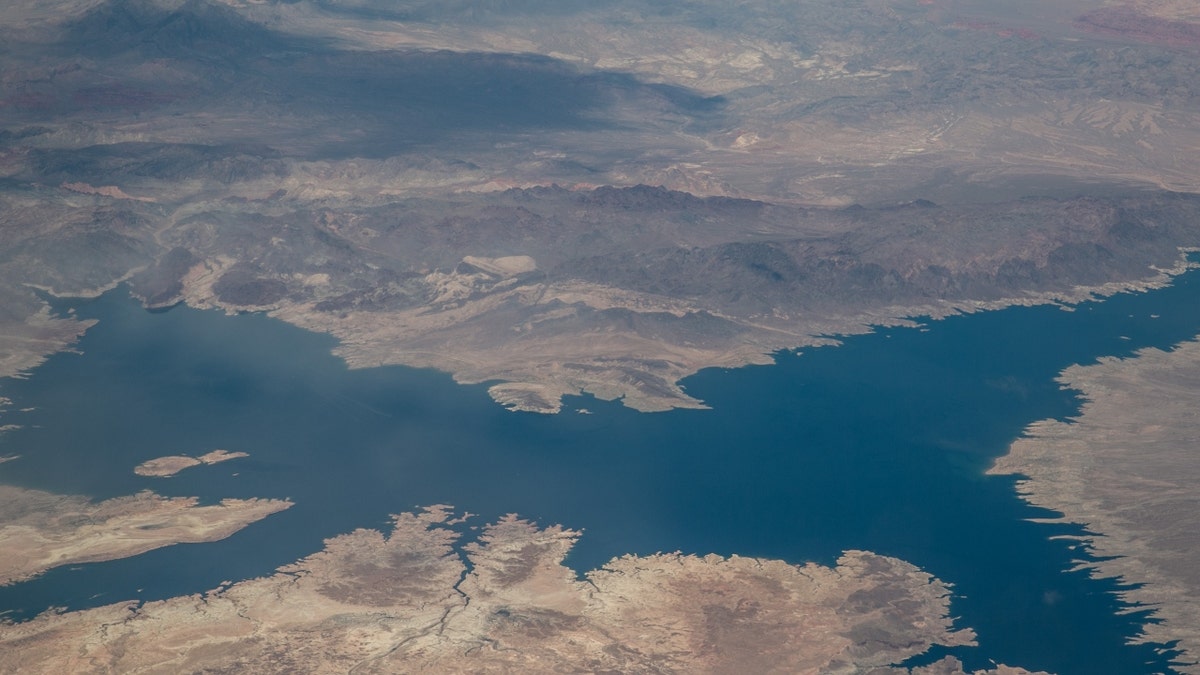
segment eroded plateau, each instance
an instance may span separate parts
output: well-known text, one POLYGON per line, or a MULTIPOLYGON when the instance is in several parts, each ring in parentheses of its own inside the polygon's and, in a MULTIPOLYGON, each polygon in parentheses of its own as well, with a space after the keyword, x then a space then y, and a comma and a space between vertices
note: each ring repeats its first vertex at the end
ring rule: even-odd
MULTIPOLYGON (((859 551, 846 552, 834 568, 749 558, 668 554, 620 557, 580 579, 561 562, 580 534, 558 526, 542 528, 512 515, 485 527, 463 546, 460 533, 446 526, 452 511, 441 506, 394 516, 390 533, 363 529, 328 540, 325 549, 270 576, 232 584, 203 594, 138 605, 116 604, 84 611, 44 615, 28 623, 0 626, 0 665, 9 670, 89 672, 390 672, 418 670, 445 672, 546 672, 560 670, 643 672, 909 672, 888 666, 934 645, 970 644, 971 631, 954 629, 947 617, 948 589, 934 578, 899 560, 859 551)), ((951 658, 913 673, 963 672, 951 658)), ((1027 672, 1003 667, 998 673, 1027 672)))

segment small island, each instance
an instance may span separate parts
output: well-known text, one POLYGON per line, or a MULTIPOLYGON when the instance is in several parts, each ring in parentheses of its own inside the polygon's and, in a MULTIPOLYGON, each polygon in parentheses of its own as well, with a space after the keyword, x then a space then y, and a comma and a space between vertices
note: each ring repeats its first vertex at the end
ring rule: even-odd
POLYGON ((183 455, 165 456, 149 460, 135 467, 134 472, 140 476, 170 477, 185 469, 201 465, 209 465, 230 460, 250 456, 246 452, 231 452, 221 449, 217 449, 198 457, 183 455))

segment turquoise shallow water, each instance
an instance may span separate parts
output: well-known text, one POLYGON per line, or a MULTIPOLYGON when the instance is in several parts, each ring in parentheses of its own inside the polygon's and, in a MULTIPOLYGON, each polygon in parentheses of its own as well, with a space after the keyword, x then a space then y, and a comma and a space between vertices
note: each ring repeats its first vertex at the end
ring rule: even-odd
POLYGON ((427 504, 448 502, 488 520, 508 512, 586 530, 568 562, 582 572, 623 553, 682 550, 832 563, 843 549, 865 549, 903 558, 954 584, 953 613, 979 633, 980 647, 951 650, 975 668, 998 662, 1065 673, 1163 672, 1171 655, 1124 643, 1136 631, 1137 615, 1118 615, 1113 583, 1066 571, 1084 552, 1053 536, 1079 530, 1025 520, 1050 515, 1019 502, 1010 479, 982 474, 1030 421, 1074 414, 1079 402, 1053 380, 1064 367, 1149 346, 1165 347, 1200 333, 1200 277, 1191 272, 1170 288, 1085 304, 1070 313, 1053 307, 1011 308, 849 338, 842 346, 778 355, 774 366, 704 371, 683 383, 712 410, 643 414, 585 396, 568 399, 568 412, 555 416, 507 412, 489 400, 484 386, 456 386, 446 374, 400 367, 350 371, 329 352, 333 341, 254 314, 234 317, 182 308, 159 313, 144 312, 120 290, 74 305, 79 315, 101 319, 79 344, 82 354, 56 354, 27 380, 0 381, 0 393, 35 411, 9 416, 25 428, 0 437, 0 453, 23 456, 0 466, 0 481, 103 498, 148 489, 214 501, 226 497, 289 497, 297 504, 218 543, 174 546, 124 560, 61 569, 0 590, 0 608, 19 618, 53 605, 78 608, 131 598, 152 599, 211 589, 224 580, 258 576, 321 548, 321 539, 359 527, 383 526, 389 513, 427 504), (169 480, 137 477, 131 469, 146 459, 176 453, 200 454, 215 448, 249 452, 252 457, 186 471, 169 480))

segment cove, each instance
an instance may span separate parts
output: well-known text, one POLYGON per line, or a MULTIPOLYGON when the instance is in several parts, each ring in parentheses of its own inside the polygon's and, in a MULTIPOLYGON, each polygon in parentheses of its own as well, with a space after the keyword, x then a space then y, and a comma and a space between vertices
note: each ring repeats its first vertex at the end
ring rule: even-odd
POLYGON ((351 371, 329 352, 335 341, 259 315, 229 316, 181 307, 157 314, 144 311, 120 288, 94 300, 66 302, 79 316, 100 319, 72 353, 55 354, 26 380, 0 381, 0 394, 33 411, 11 415, 23 427, 0 437, 0 455, 19 454, 21 459, 0 465, 0 482, 103 499, 149 489, 167 495, 292 498, 296 505, 219 542, 169 547, 124 560, 55 569, 31 581, 0 588, 0 609, 24 618, 52 606, 79 608, 134 598, 150 600, 211 589, 221 582, 262 575, 322 548, 322 539, 362 527, 384 527, 388 514, 440 502, 477 514, 475 525, 508 513, 585 530, 568 563, 581 573, 621 554, 676 550, 832 563, 844 549, 864 549, 905 559, 954 585, 953 613, 978 632, 979 647, 949 650, 974 669, 992 661, 1062 673, 1131 673, 1168 671, 1172 652, 1124 644, 1140 621, 1113 598, 1115 583, 1068 571, 1086 552, 1056 535, 1081 533, 1078 528, 1027 521, 1052 515, 1017 500, 1012 479, 982 474, 1031 421, 1077 413, 1079 401, 1053 381, 1062 368, 1150 346, 1165 347, 1200 334, 1200 273, 1188 272, 1167 288, 1081 304, 1070 312, 1051 306, 1009 308, 850 337, 840 346, 777 354, 776 365, 700 372, 683 385, 713 409, 644 414, 586 396, 571 398, 560 416, 507 412, 488 398, 485 386, 459 386, 441 372, 395 367, 351 371), (139 462, 169 454, 200 454, 216 448, 251 453, 249 458, 185 471, 166 481, 132 473, 139 462))

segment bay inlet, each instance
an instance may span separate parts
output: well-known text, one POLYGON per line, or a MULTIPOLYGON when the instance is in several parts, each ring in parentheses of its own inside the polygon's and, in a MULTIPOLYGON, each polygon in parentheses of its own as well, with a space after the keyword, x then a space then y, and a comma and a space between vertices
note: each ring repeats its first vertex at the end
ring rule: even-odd
POLYGON ((150 600, 209 590, 223 581, 257 577, 320 549, 323 539, 361 527, 382 527, 390 513, 441 502, 478 515, 462 528, 508 513, 585 530, 568 562, 581 573, 618 556, 676 550, 832 563, 844 549, 861 549, 903 558, 954 585, 953 613, 978 633, 980 646, 950 650, 972 668, 994 661, 1063 673, 1148 673, 1169 670, 1170 652, 1126 644, 1143 618, 1114 599, 1115 582, 1070 571, 1088 553, 1064 535, 1078 535, 1078 528, 1030 521, 1050 515, 1018 500, 1011 478, 983 475, 990 463, 1035 419, 1070 417, 1080 402, 1053 379, 1065 367, 1150 346, 1165 348, 1200 333, 1200 277, 1193 270, 1166 288, 1084 303, 1067 312, 1055 306, 1016 307, 846 338, 842 345, 776 355, 776 365, 700 372, 682 384, 712 409, 646 414, 588 396, 572 397, 559 416, 507 412, 488 398, 485 386, 460 386, 443 373, 400 367, 351 370, 329 352, 335 342, 259 315, 228 316, 181 307, 158 313, 144 312, 121 288, 93 300, 64 303, 80 316, 99 319, 73 352, 56 354, 24 380, 0 381, 0 394, 14 400, 16 429, 0 437, 0 454, 21 456, 0 466, 0 482, 103 499, 146 489, 213 502, 229 497, 289 498, 295 505, 218 542, 168 547, 123 560, 61 568, 0 590, 0 609, 19 619, 53 607, 80 608, 134 598, 150 600), (135 475, 134 467, 157 456, 200 455, 220 448, 250 456, 188 469, 168 479, 135 475))

